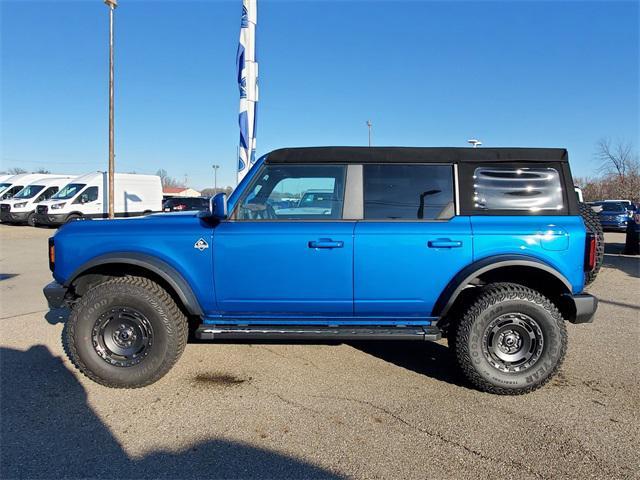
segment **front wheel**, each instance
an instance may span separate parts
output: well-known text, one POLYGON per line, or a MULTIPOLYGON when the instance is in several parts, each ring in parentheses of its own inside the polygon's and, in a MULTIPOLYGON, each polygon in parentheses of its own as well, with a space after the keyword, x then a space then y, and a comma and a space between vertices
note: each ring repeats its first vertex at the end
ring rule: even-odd
POLYGON ((85 375, 96 382, 105 386, 117 388, 138 388, 154 383, 167 373, 176 362, 186 346, 188 331, 187 319, 167 292, 153 281, 140 277, 123 277, 110 280, 91 289, 75 304, 63 331, 63 344, 71 362, 85 375))
POLYGON ((457 326, 455 346, 457 363, 468 380, 479 389, 493 394, 514 395, 528 393, 544 385, 559 369, 566 353, 567 335, 565 323, 558 309, 548 299, 532 289, 516 284, 500 283, 490 285, 479 295, 457 326))

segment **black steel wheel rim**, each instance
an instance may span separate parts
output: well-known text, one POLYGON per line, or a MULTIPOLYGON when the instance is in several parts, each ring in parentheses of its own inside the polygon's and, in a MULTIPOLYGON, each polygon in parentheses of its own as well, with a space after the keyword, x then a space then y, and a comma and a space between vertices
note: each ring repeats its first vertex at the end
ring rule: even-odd
POLYGON ((502 372, 509 373, 523 372, 535 365, 540 358, 544 348, 544 338, 541 328, 533 318, 523 313, 509 313, 501 315, 490 322, 484 330, 482 345, 483 352, 486 359, 492 366, 502 372))
POLYGON ((153 330, 150 322, 142 313, 135 309, 128 307, 114 307, 103 313, 96 321, 92 330, 92 341, 95 352, 106 362, 117 367, 129 367, 139 364, 148 354, 153 344, 153 330))

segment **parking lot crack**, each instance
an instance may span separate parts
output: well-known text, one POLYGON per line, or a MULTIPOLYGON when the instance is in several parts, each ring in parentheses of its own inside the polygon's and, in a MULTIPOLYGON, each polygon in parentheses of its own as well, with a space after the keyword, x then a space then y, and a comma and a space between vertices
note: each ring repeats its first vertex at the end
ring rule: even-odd
POLYGON ((386 408, 365 400, 347 397, 316 395, 310 395, 311 397, 329 400, 347 401, 357 403, 368 406, 394 419, 398 422, 420 433, 439 440, 446 444, 453 446, 475 456, 476 457, 489 462, 500 465, 505 465, 520 470, 524 469, 529 473, 537 478, 544 479, 552 478, 543 475, 539 472, 534 470, 530 466, 512 459, 498 459, 487 455, 462 443, 451 439, 439 432, 433 431, 413 424, 397 414, 386 408))

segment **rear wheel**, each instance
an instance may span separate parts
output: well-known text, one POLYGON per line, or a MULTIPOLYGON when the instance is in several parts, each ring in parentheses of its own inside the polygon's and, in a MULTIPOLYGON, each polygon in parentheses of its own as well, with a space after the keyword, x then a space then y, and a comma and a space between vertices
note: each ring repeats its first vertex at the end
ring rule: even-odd
POLYGON ((496 394, 513 395, 528 393, 544 385, 558 370, 566 353, 567 335, 564 320, 556 307, 548 299, 532 289, 517 284, 499 283, 487 286, 469 309, 457 326, 455 346, 457 363, 468 380, 480 390, 496 394))
POLYGON ((167 292, 157 284, 148 279, 139 277, 124 277, 111 280, 95 287, 85 294, 75 305, 63 331, 63 344, 72 363, 86 376, 105 386, 119 388, 138 388, 154 383, 169 371, 181 355, 186 345, 188 330, 187 319, 167 292))
POLYGON ((598 216, 589 205, 583 203, 579 203, 579 210, 588 231, 596 237, 596 260, 594 269, 589 272, 585 272, 585 284, 588 285, 594 281, 602 265, 604 257, 604 249, 605 243, 604 238, 604 234, 602 226, 598 216))

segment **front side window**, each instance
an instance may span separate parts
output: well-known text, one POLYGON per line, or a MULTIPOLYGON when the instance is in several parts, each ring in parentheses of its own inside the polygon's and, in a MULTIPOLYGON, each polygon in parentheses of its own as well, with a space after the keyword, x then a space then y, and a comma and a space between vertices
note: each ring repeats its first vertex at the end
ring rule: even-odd
POLYGON ((47 189, 42 193, 40 195, 36 200, 36 202, 40 202, 46 200, 48 200, 53 195, 58 192, 58 187, 51 187, 47 189))
POLYGON ((364 180, 364 219, 369 220, 444 220, 455 216, 455 210, 453 190, 453 167, 449 165, 365 165, 363 170, 364 180))
POLYGON ((98 187, 90 187, 83 191, 74 202, 75 203, 83 204, 92 202, 98 200, 98 187))
POLYGON ((23 185, 19 185, 17 186, 13 186, 7 189, 1 194, 0 199, 5 200, 5 199, 9 199, 11 198, 21 190, 23 189, 23 185))
POLYGON ((77 184, 73 183, 65 186, 64 188, 50 198, 57 200, 67 200, 72 198, 81 190, 87 185, 85 184, 77 184))
POLYGON ((13 198, 20 199, 28 199, 32 198, 45 187, 41 185, 28 185, 18 192, 13 198))
POLYGON ((563 209, 563 197, 561 183, 558 171, 553 168, 525 168, 503 167, 479 167, 475 169, 473 177, 473 205, 475 210, 504 210, 537 212, 542 211, 557 211, 563 209))
POLYGON ((344 191, 346 167, 341 165, 266 165, 248 187, 235 213, 235 218, 241 220, 320 220, 341 219, 344 200, 344 191))

